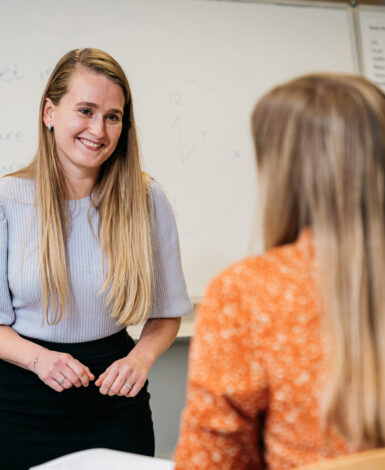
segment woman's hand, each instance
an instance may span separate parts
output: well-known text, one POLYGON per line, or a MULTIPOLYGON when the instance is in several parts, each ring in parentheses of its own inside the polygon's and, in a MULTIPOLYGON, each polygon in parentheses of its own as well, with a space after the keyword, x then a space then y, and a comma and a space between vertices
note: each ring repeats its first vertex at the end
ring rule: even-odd
POLYGON ((101 374, 94 384, 99 387, 102 394, 132 397, 136 396, 143 386, 147 378, 149 371, 156 360, 161 354, 167 350, 174 340, 178 331, 180 325, 181 319, 176 318, 148 319, 144 326, 139 341, 126 357, 116 361, 109 366, 104 373, 101 374))
POLYGON ((107 368, 105 372, 101 374, 95 383, 96 386, 100 387, 100 393, 111 396, 117 395, 120 396, 133 397, 137 395, 145 383, 149 372, 153 363, 146 355, 140 353, 135 346, 130 353, 125 357, 114 362, 107 368))
POLYGON ((90 372, 89 368, 84 365, 77 360, 73 358, 70 354, 53 351, 43 348, 39 354, 38 359, 35 365, 34 370, 40 379, 47 385, 56 391, 61 392, 74 386, 78 388, 82 386, 86 387, 89 385, 89 381, 95 379, 94 375, 90 372))

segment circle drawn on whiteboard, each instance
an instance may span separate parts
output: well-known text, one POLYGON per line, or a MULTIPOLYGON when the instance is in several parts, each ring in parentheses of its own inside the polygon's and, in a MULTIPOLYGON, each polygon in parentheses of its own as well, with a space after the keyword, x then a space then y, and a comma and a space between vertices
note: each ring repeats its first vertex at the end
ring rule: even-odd
POLYGON ((248 129, 241 125, 242 120, 239 113, 226 97, 201 83, 184 77, 171 77, 153 83, 141 90, 137 97, 135 105, 140 131, 141 148, 144 157, 145 169, 163 185, 174 209, 181 235, 187 236, 211 227, 235 208, 254 172, 253 161, 250 157, 250 148, 244 143, 248 136, 248 129))

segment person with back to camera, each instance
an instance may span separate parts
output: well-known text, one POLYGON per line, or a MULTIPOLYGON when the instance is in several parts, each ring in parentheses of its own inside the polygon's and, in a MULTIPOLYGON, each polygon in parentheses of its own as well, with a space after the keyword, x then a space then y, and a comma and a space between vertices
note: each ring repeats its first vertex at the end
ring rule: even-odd
POLYGON ((363 77, 327 74, 314 74, 296 79, 275 88, 264 96, 256 106, 252 116, 252 127, 259 172, 260 193, 263 207, 265 254, 233 265, 211 282, 201 304, 190 355, 187 403, 183 415, 180 438, 174 456, 176 470, 211 469, 232 470, 268 468, 272 470, 287 469, 385 444, 385 290, 383 286, 385 268, 385 94, 363 77))
POLYGON ((173 343, 180 324, 180 317, 189 312, 190 305, 181 268, 178 239, 173 213, 159 185, 141 171, 131 93, 127 79, 119 64, 105 52, 95 49, 78 49, 67 53, 57 64, 49 79, 41 101, 39 124, 39 142, 36 156, 30 166, 0 179, 0 359, 0 445, 1 469, 21 470, 71 452, 94 447, 102 447, 154 456, 154 436, 146 379, 153 362, 173 343), (140 339, 136 344, 127 334, 125 326, 145 321, 140 339))

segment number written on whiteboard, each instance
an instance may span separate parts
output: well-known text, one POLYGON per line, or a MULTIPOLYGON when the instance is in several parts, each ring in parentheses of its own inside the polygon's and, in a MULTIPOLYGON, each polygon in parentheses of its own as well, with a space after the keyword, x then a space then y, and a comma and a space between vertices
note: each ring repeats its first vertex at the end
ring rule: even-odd
POLYGON ((6 83, 13 82, 18 80, 22 80, 24 78, 24 74, 20 71, 17 63, 15 63, 9 66, 0 66, 0 83, 6 83))

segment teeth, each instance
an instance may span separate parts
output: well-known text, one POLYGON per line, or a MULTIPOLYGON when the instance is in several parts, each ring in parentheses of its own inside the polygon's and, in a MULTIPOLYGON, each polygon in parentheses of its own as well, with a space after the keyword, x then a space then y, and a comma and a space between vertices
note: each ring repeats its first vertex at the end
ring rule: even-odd
POLYGON ((84 144, 91 147, 96 148, 100 147, 103 144, 96 144, 86 139, 80 139, 84 144))

